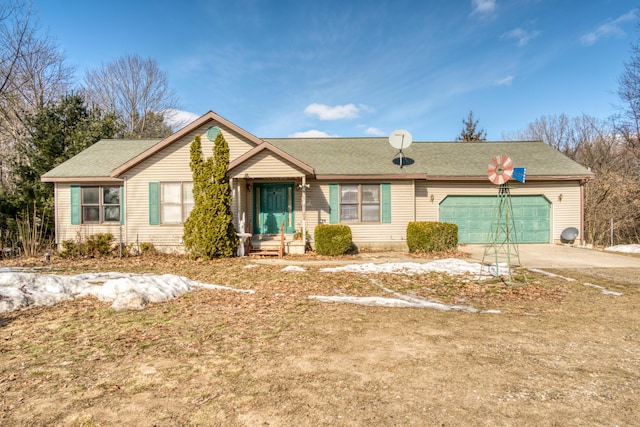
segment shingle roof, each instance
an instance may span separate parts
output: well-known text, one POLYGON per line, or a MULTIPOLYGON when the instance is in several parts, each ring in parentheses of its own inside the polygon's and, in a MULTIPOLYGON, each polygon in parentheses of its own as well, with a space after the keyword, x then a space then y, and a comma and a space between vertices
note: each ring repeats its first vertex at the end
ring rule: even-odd
MULTIPOLYGON (((397 159, 398 150, 390 146, 386 138, 269 138, 264 140, 313 168, 316 175, 401 175, 426 174, 427 179, 438 177, 486 177, 488 163, 494 157, 501 154, 510 156, 516 167, 526 167, 528 177, 592 177, 591 172, 541 141, 529 142, 487 142, 473 143, 451 142, 416 142, 403 151, 409 163, 400 168, 397 159)), ((68 178, 110 178, 113 171, 161 141, 160 139, 143 140, 102 140, 43 175, 44 181, 68 178)))
POLYGON ((41 177, 45 180, 60 178, 83 177, 109 177, 112 171, 129 160, 158 143, 161 139, 129 140, 120 140, 110 139, 108 140, 100 140, 85 150, 46 173, 41 177))
POLYGON ((344 175, 415 174, 424 173, 429 177, 484 177, 487 173, 487 166, 493 157, 503 154, 511 157, 515 166, 527 168, 527 176, 555 176, 576 176, 585 177, 593 175, 590 171, 541 141, 509 142, 482 142, 474 143, 452 142, 416 142, 404 151, 405 156, 412 162, 400 169, 397 163, 392 163, 399 150, 390 146, 387 138, 267 138, 266 141, 313 167, 317 175, 344 175))

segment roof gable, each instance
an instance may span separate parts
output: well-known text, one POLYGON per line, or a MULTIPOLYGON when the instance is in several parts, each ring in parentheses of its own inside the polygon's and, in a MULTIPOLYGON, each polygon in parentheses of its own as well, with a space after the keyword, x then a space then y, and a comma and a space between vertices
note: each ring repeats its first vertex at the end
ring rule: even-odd
POLYGON ((231 174, 235 170, 240 169, 242 165, 246 163, 260 155, 263 155, 268 152, 274 155, 275 157, 301 171, 312 176, 315 173, 312 167, 304 163, 295 157, 267 142, 263 142, 262 144, 255 147, 233 161, 229 165, 229 171, 231 174))
POLYGON ((154 146, 125 162, 113 171, 114 176, 120 175, 175 142, 179 140, 185 136, 210 122, 214 122, 221 125, 242 136, 255 145, 260 145, 265 142, 259 138, 213 112, 210 111, 199 118, 173 134, 162 140, 154 146))

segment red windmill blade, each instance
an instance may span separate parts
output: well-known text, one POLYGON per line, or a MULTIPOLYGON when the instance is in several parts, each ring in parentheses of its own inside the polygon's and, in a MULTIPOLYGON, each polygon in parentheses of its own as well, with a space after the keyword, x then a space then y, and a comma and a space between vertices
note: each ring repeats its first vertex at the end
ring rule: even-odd
POLYGON ((499 155, 492 159, 488 166, 488 170, 487 172, 489 180, 496 185, 500 185, 505 183, 512 177, 514 168, 512 160, 508 156, 504 155, 499 155))

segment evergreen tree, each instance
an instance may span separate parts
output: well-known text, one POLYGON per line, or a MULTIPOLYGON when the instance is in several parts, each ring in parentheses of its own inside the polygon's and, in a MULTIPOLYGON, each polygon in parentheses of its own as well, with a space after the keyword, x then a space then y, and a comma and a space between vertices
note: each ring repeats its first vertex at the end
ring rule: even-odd
POLYGON ((34 209, 34 203, 39 214, 52 218, 54 197, 51 183, 40 182, 41 175, 57 166, 101 139, 113 137, 119 130, 114 114, 103 114, 99 109, 87 109, 83 96, 77 94, 65 95, 56 103, 51 103, 39 109, 35 114, 26 117, 30 135, 26 145, 20 148, 18 159, 13 166, 15 174, 17 190, 11 197, 15 211, 21 212, 34 209))
POLYGON ((474 121, 473 112, 474 111, 470 111, 469 116, 462 121, 464 125, 460 135, 456 139, 456 141, 471 142, 486 141, 486 133, 483 129, 477 130, 478 119, 474 121))
POLYGON ((197 134, 191 145, 191 160, 190 165, 193 175, 193 185, 194 207, 184 225, 184 242, 188 252, 195 258, 208 259, 235 256, 238 245, 238 240, 235 228, 233 224, 231 189, 228 178, 229 152, 228 144, 220 131, 214 143, 214 156, 204 160, 200 136, 197 134))

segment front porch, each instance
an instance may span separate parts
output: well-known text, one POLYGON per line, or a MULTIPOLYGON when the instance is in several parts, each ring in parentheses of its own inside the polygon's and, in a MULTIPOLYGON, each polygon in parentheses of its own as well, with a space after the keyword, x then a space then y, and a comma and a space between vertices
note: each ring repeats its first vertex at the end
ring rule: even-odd
POLYGON ((300 237, 308 235, 306 224, 306 177, 302 177, 282 178, 276 180, 263 178, 255 179, 245 177, 232 179, 234 222, 243 247, 238 252, 238 256, 282 256, 286 254, 303 255, 309 243, 300 237))

